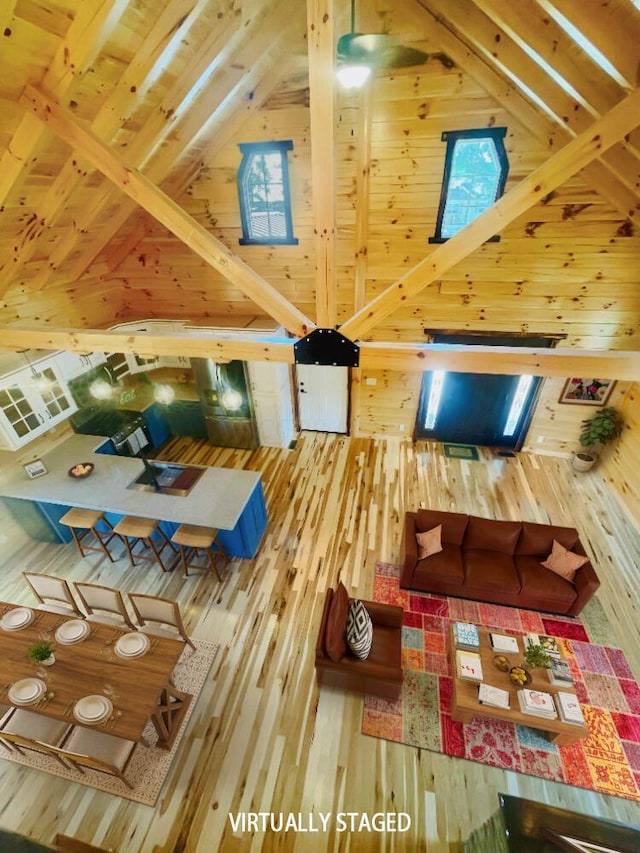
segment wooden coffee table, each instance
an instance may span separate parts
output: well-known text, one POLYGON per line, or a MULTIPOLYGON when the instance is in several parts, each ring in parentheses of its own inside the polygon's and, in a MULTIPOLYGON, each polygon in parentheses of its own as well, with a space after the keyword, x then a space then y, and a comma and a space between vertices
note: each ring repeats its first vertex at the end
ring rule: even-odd
MULTIPOLYGON (((587 725, 579 726, 565 723, 559 719, 548 719, 522 713, 519 706, 517 695, 517 689, 510 680, 507 672, 500 671, 493 664, 493 657, 497 654, 503 654, 513 667, 523 662, 524 656, 523 637, 517 636, 519 650, 518 654, 495 653, 491 648, 488 630, 479 627, 480 641, 480 653, 484 682, 492 686, 508 690, 510 697, 510 709, 503 709, 481 704, 478 700, 478 683, 465 680, 458 677, 455 663, 456 649, 452 623, 449 638, 449 659, 452 671, 453 691, 451 715, 454 720, 464 723, 470 723, 475 716, 482 716, 518 724, 539 730, 548 734, 550 740, 558 745, 569 745, 590 735, 587 725)), ((569 689, 552 685, 545 670, 532 670, 532 682, 527 688, 554 694, 558 692, 576 692, 569 689)))

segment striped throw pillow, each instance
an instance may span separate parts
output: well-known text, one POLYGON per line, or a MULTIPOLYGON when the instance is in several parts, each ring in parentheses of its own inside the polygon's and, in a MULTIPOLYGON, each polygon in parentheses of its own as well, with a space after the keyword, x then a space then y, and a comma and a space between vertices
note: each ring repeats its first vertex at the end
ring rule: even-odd
POLYGON ((373 637, 373 624, 371 618, 364 605, 361 601, 356 599, 350 604, 347 622, 346 638, 350 649, 359 659, 367 659, 371 649, 373 637))

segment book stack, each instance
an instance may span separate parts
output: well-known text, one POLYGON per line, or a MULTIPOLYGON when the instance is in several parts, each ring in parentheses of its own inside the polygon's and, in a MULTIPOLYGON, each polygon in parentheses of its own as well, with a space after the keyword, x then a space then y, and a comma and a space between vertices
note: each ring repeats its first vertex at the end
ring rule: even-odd
POLYGON ((466 650, 456 649, 456 665, 458 677, 462 679, 477 682, 481 682, 483 678, 482 668, 480 654, 466 650))
POLYGON ((546 654, 555 659, 560 659, 561 657, 560 649, 555 638, 547 635, 541 635, 533 633, 529 633, 524 637, 525 649, 532 645, 541 645, 546 654))
POLYGON ((540 691, 536 691, 525 688, 517 691, 517 693, 520 709, 524 714, 528 714, 549 719, 555 719, 558 715, 551 694, 540 691))
POLYGON ((582 726, 585 722, 579 703, 575 694, 562 692, 558 692, 555 696, 556 704, 560 720, 569 724, 582 726))
POLYGON ((503 653, 519 653, 518 645, 516 637, 503 635, 494 633, 490 633, 489 635, 491 647, 493 651, 503 653))
POLYGON ((567 661, 554 659, 551 664, 551 666, 547 671, 551 684, 556 686, 573 688, 573 679, 569 665, 567 661))
POLYGON ((494 707, 506 709, 510 708, 509 693, 507 690, 492 686, 483 682, 479 686, 478 699, 481 704, 494 707))
POLYGON ((467 649, 473 651, 477 651, 480 647, 480 640, 478 628, 475 624, 459 622, 453 624, 454 639, 456 648, 467 649))

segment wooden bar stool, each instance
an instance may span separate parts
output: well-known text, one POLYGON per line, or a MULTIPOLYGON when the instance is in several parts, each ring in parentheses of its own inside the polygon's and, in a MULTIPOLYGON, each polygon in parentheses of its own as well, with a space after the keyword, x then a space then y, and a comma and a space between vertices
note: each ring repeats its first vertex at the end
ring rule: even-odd
POLYGON ((86 556, 85 552, 103 552, 113 562, 115 562, 107 546, 113 538, 120 539, 107 519, 103 511, 79 508, 72 508, 59 519, 60 523, 69 527, 75 542, 82 557, 86 556), (96 544, 85 544, 84 540, 89 534, 93 535, 96 544), (99 529, 98 524, 103 524, 106 529, 99 529))
POLYGON ((201 526, 182 524, 171 537, 171 541, 179 545, 185 576, 189 575, 188 568, 192 567, 201 570, 214 570, 219 580, 222 581, 216 559, 221 556, 228 561, 228 556, 218 540, 218 530, 201 526), (202 565, 193 561, 203 555, 206 560, 206 564, 202 565))
POLYGON ((171 566, 165 564, 162 555, 163 550, 168 546, 172 553, 176 553, 174 547, 160 526, 160 520, 131 516, 125 516, 114 526, 114 532, 122 538, 125 544, 132 566, 136 565, 136 559, 158 563, 165 572, 170 570, 171 566), (135 554, 134 549, 139 542, 145 550, 140 550, 135 554))

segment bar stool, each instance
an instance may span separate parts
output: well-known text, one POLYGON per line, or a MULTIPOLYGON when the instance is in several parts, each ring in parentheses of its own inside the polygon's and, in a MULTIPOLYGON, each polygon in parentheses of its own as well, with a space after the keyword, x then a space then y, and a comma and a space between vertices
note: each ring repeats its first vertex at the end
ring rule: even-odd
POLYGON ((217 562, 217 557, 222 556, 228 561, 228 556, 218 540, 218 530, 201 526, 182 524, 171 537, 171 541, 179 545, 185 576, 189 575, 188 568, 192 567, 201 570, 214 570, 219 580, 222 581, 217 562), (207 561, 205 565, 201 565, 192 561, 203 555, 207 561), (214 546, 216 551, 212 550, 214 546))
POLYGON ((113 538, 121 539, 115 532, 113 527, 107 519, 103 511, 79 508, 73 507, 59 519, 60 523, 70 528, 74 540, 82 557, 86 556, 85 551, 104 552, 112 562, 115 562, 107 546, 113 538), (84 544, 83 540, 91 533, 98 544, 84 544), (100 522, 107 528, 102 530, 98 527, 100 522))
POLYGON ((168 546, 171 552, 175 553, 174 547, 160 526, 160 520, 131 516, 125 516, 114 526, 114 532, 123 539, 129 556, 131 565, 136 566, 136 559, 158 563, 165 572, 172 568, 164 563, 162 556, 163 550, 168 546), (139 542, 148 552, 140 551, 134 554, 134 549, 139 542), (156 539, 152 538, 155 533, 156 539))

